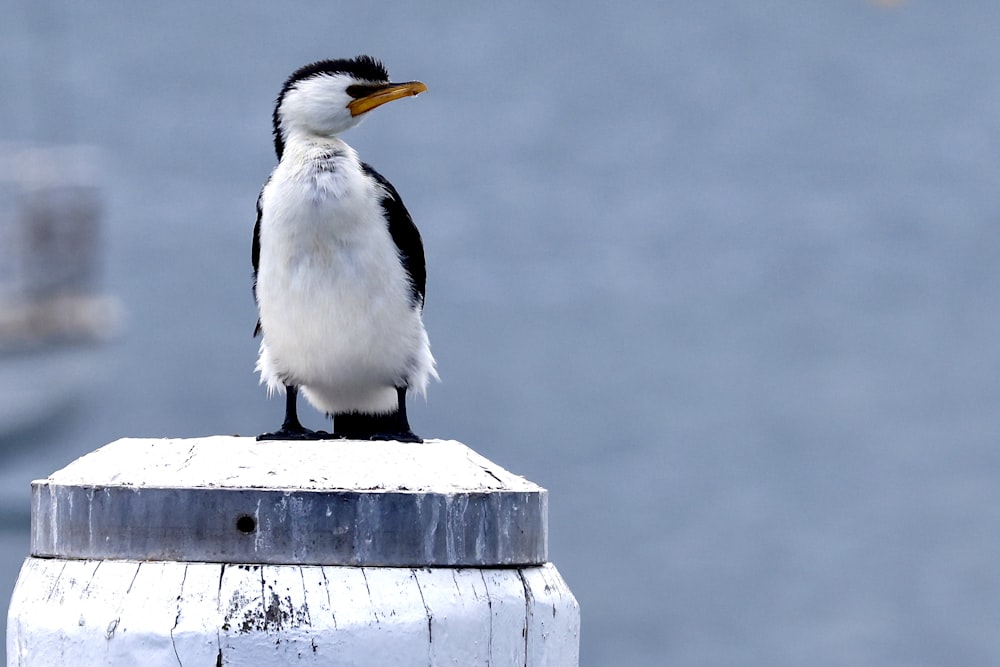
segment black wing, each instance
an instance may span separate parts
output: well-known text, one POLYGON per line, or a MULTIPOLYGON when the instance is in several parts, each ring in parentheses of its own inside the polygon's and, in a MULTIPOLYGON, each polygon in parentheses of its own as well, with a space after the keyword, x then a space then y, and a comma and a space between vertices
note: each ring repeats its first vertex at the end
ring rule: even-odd
POLYGON ((420 234, 397 192, 391 183, 365 162, 361 166, 365 174, 375 179, 382 187, 385 193, 380 202, 385 212, 390 234, 399 252, 402 263, 410 279, 412 291, 411 295, 413 306, 422 308, 425 296, 426 272, 424 250, 420 234))
MULTIPOLYGON (((257 281, 257 277, 260 255, 260 229, 262 213, 261 201, 263 189, 258 197, 256 205, 257 215, 256 221, 253 232, 251 256, 253 271, 252 289, 254 297, 255 305, 257 302, 256 293, 257 281)), ((261 323, 259 317, 258 319, 253 334, 256 338, 261 332, 261 323)))

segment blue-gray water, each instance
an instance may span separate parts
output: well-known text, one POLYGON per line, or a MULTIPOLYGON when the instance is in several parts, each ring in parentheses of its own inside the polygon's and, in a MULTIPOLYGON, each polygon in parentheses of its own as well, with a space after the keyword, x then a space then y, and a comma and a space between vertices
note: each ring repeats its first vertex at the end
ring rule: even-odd
POLYGON ((31 442, 14 441, 3 452, 2 596, 7 597, 26 545, 27 482, 116 437, 252 433, 276 426, 283 407, 256 386, 249 248, 256 193, 272 166, 270 104, 287 73, 310 60, 368 52, 384 59, 395 78, 425 80, 429 93, 382 108, 346 138, 397 186, 424 235, 430 273, 426 320, 443 381, 412 407, 414 428, 425 436, 456 438, 551 490, 551 556, 583 606, 583 665, 956 665, 1000 662, 1000 234, 1000 4, 992 0, 619 2, 600 5, 412 3, 201 3, 17 3, 0 11, 0 139, 96 143, 106 156, 107 289, 123 299, 128 321, 92 391, 31 442))

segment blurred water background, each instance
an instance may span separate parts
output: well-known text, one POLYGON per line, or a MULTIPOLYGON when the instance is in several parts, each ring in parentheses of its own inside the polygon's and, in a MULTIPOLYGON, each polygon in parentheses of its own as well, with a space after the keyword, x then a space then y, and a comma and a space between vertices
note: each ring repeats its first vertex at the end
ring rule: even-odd
MULTIPOLYGON (((395 184, 423 233, 430 270, 425 318, 443 381, 411 407, 414 429, 426 437, 454 438, 550 489, 551 556, 583 606, 582 665, 956 665, 1000 662, 1000 307, 1000 69, 1000 4, 992 0, 889 0, 560 3, 144 3, 11 0, 0 9, 0 141, 95 145, 102 155, 105 270, 101 288, 121 300, 125 320, 118 340, 58 362, 50 390, 75 382, 80 391, 56 402, 43 426, 0 434, 0 596, 5 604, 28 546, 29 482, 118 437, 255 433, 278 426, 283 406, 256 385, 249 255, 255 198, 274 161, 270 138, 272 101, 288 73, 312 60, 368 53, 383 58, 395 80, 423 79, 430 92, 380 109, 346 139, 395 184)), ((7 390, 42 357, 0 357, 7 390)), ((306 424, 321 427, 320 415, 308 410, 306 424)))

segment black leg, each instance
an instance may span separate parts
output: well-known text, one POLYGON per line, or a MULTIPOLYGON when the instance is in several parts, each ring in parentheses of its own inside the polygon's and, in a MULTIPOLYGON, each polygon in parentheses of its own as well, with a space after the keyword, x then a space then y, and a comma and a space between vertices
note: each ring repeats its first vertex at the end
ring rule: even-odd
POLYGON ((396 387, 398 404, 397 413, 397 423, 396 432, 400 435, 407 436, 416 442, 422 442, 422 439, 412 433, 408 420, 406 409, 406 387, 396 387))
POLYGON ((257 436, 257 440, 308 440, 317 439, 318 433, 302 426, 297 416, 297 387, 286 384, 286 395, 285 416, 282 426, 278 431, 257 436))
POLYGON ((405 442, 422 442, 422 440, 412 432, 408 423, 405 403, 406 387, 396 387, 398 401, 397 410, 389 413, 379 415, 365 414, 356 412, 348 413, 341 413, 333 415, 334 423, 334 437, 339 438, 367 440, 395 440, 405 442))

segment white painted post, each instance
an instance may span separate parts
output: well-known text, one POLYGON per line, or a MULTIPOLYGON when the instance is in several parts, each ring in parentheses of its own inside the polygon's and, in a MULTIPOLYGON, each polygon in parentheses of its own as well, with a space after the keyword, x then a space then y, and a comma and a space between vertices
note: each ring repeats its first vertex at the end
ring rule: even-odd
POLYGON ((345 441, 291 443, 222 436, 181 440, 123 439, 102 447, 32 485, 32 546, 12 596, 7 627, 7 667, 216 665, 258 667, 291 664, 337 666, 577 666, 580 608, 547 555, 547 491, 486 460, 459 442, 434 440, 422 444, 345 441))

